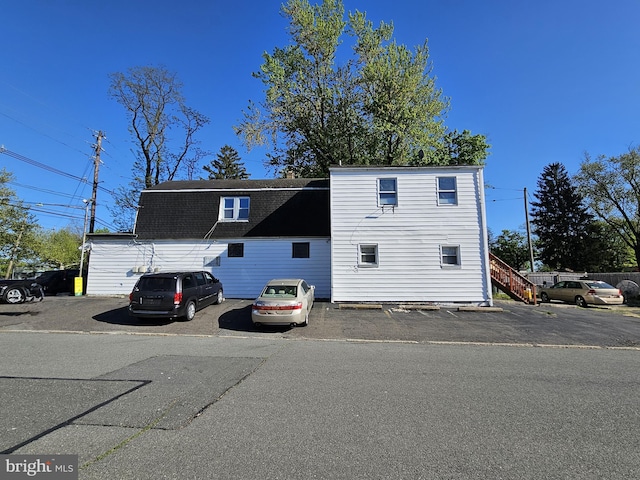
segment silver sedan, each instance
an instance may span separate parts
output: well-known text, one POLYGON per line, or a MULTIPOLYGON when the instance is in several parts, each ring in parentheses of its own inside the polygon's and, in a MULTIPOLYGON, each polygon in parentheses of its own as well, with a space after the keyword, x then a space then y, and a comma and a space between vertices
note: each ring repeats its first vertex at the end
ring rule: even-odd
POLYGON ((275 325, 308 326, 309 316, 314 300, 315 286, 309 285, 304 279, 274 279, 267 282, 260 295, 253 303, 251 316, 253 324, 258 326, 264 324, 275 325))

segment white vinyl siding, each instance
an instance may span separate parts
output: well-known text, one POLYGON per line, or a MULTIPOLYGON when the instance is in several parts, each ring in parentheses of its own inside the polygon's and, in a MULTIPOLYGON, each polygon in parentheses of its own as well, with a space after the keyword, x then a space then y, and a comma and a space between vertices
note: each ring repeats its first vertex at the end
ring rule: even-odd
POLYGON ((170 241, 138 242, 91 239, 91 258, 87 283, 87 295, 98 295, 129 294, 135 283, 142 273, 134 270, 155 271, 204 270, 221 279, 226 298, 256 298, 267 280, 280 277, 303 278, 311 285, 316 285, 316 298, 330 298, 330 242, 328 238, 306 239, 251 239, 243 238, 209 242, 195 241, 170 241), (292 258, 292 242, 309 242, 311 258, 292 258), (228 243, 244 243, 244 257, 228 258, 228 243))
POLYGON ((486 304, 491 302, 491 296, 482 189, 482 167, 362 168, 335 167, 331 169, 332 301, 374 302, 389 301, 486 304), (396 177, 402 192, 402 208, 393 210, 377 207, 371 201, 371 192, 377 189, 377 180, 387 172, 396 177), (454 209, 439 206, 438 177, 455 177, 457 205, 454 209), (365 268, 359 265, 358 245, 377 245, 378 268, 365 268), (458 248, 459 266, 443 268, 441 246, 454 246, 458 248))

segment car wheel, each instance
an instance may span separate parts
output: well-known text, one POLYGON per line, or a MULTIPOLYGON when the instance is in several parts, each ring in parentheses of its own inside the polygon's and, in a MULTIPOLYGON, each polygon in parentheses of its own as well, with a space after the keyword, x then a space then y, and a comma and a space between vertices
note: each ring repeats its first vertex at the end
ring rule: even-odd
POLYGON ((547 293, 546 292, 542 292, 544 293, 541 293, 541 300, 546 303, 550 302, 550 299, 547 293))
POLYGON ((186 306, 185 315, 186 322, 187 321, 192 321, 195 316, 196 311, 196 307, 195 302, 191 301, 189 301, 186 306))
POLYGON ((20 288, 15 287, 11 287, 7 289, 4 295, 4 301, 10 304, 16 304, 25 302, 26 297, 24 293, 20 288))
POLYGON ((221 304, 223 301, 223 291, 221 290, 219 290, 215 301, 215 304, 221 304))
POLYGON ((575 304, 580 307, 586 308, 587 306, 587 304, 585 300, 582 296, 576 296, 575 299, 575 304))

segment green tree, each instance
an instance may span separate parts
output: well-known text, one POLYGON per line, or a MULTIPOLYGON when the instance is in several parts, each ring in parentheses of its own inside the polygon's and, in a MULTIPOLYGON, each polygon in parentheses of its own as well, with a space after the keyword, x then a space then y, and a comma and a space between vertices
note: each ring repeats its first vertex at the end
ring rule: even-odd
POLYGON ((589 225, 588 232, 590 239, 591 239, 587 247, 589 250, 585 252, 585 271, 590 272, 618 272, 635 265, 635 256, 633 251, 622 239, 610 225, 602 221, 596 220, 589 225))
MULTIPOLYGON (((470 165, 479 165, 483 164, 488 155, 488 151, 490 147, 484 135, 472 135, 468 129, 461 132, 454 130, 447 132, 433 153, 435 160, 433 163, 445 165, 449 164, 470 165)), ((422 162, 414 160, 414 164, 419 164, 422 162)))
POLYGON ((35 233, 38 228, 36 219, 23 204, 16 195, 14 191, 8 187, 7 183, 13 180, 13 175, 3 168, 0 172, 0 263, 5 278, 10 278, 15 267, 21 267, 31 265, 36 257, 35 248, 35 233))
POLYGON ((526 235, 517 231, 507 230, 503 230, 501 234, 494 238, 490 237, 490 249, 492 253, 512 267, 517 270, 524 270, 530 264, 528 243, 526 235))
POLYGON ((601 156, 593 160, 587 153, 575 178, 577 187, 595 216, 607 224, 610 228, 634 253, 636 266, 640 267, 640 148, 636 147, 621 155, 611 157, 601 156))
POLYGON ((80 261, 81 253, 80 249, 82 241, 82 235, 75 232, 68 228, 48 231, 40 231, 38 235, 39 241, 38 253, 42 263, 56 269, 61 269, 79 265, 80 261))
MULTIPOLYGON (((242 121, 234 128, 248 148, 259 145, 272 147, 266 164, 281 174, 287 170, 306 177, 325 177, 331 164, 356 165, 378 164, 391 165, 424 164, 448 164, 451 160, 442 156, 445 131, 444 120, 449 108, 449 101, 436 86, 426 42, 412 50, 392 40, 393 25, 382 22, 376 29, 365 14, 357 11, 346 18, 342 0, 323 0, 319 5, 311 5, 308 0, 289 0, 281 9, 289 21, 290 45, 264 54, 260 71, 253 74, 265 85, 265 100, 260 103, 250 102, 242 121), (353 56, 344 63, 337 64, 338 50, 345 36, 353 45, 353 56)), ((485 149, 481 154, 460 156, 481 162, 487 157, 485 149)))
POLYGON ((237 151, 232 147, 228 145, 224 145, 216 155, 216 159, 212 160, 209 165, 205 165, 202 169, 208 173, 208 179, 248 179, 250 175, 247 173, 245 168, 237 151))
POLYGON ((131 230, 139 195, 142 189, 156 185, 161 182, 183 177, 191 178, 197 164, 206 153, 199 149, 195 135, 205 125, 210 122, 208 118, 187 105, 181 92, 183 86, 175 74, 162 67, 143 66, 130 68, 126 74, 118 72, 109 75, 110 80, 109 95, 125 108, 134 145, 136 159, 132 168, 133 179, 127 186, 117 189, 115 197, 115 206, 112 212, 116 226, 122 230, 131 230))
POLYGON ((552 269, 566 269, 575 271, 586 270, 587 254, 592 248, 590 244, 591 239, 589 229, 593 219, 576 188, 571 181, 564 165, 557 162, 546 166, 538 180, 537 185, 538 189, 534 194, 536 200, 531 202, 533 231, 537 237, 537 258, 552 269))

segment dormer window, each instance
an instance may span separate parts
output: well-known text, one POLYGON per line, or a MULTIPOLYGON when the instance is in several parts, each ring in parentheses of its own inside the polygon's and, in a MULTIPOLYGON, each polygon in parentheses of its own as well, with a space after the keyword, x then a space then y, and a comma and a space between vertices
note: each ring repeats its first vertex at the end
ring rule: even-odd
POLYGON ((221 197, 219 221, 248 221, 249 215, 250 197, 221 197))

